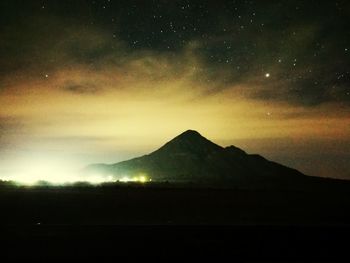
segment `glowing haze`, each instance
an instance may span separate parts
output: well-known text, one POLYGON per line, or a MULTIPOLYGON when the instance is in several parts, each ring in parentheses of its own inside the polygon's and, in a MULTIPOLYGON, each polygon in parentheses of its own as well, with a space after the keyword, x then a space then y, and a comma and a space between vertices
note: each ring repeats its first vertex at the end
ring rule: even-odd
MULTIPOLYGON (((348 64, 350 44, 348 40, 330 36, 325 40, 319 36, 325 25, 317 19, 288 25, 283 29, 273 27, 271 21, 280 19, 276 10, 270 21, 262 13, 259 4, 254 2, 255 13, 242 3, 238 4, 237 16, 257 16, 251 20, 230 22, 225 18, 226 3, 219 4, 216 13, 208 16, 222 18, 217 28, 210 28, 199 18, 201 13, 185 5, 171 5, 175 13, 185 9, 188 17, 197 18, 186 26, 164 11, 165 1, 159 1, 153 13, 144 6, 126 2, 101 5, 92 1, 84 2, 81 9, 68 1, 51 1, 43 6, 29 0, 22 9, 24 20, 15 11, 17 1, 4 1, 2 11, 7 10, 1 26, 1 40, 0 51, 2 55, 0 82, 0 163, 2 178, 18 175, 22 181, 45 180, 56 182, 72 181, 73 173, 88 164, 100 162, 112 163, 150 152, 187 129, 197 130, 210 139, 222 145, 233 144, 250 152, 260 153, 268 158, 296 168, 307 174, 350 179, 348 158, 350 142, 350 112, 347 82, 340 80, 349 78, 343 67, 348 64), (159 28, 155 25, 139 29, 140 38, 130 23, 149 23, 153 16, 162 17, 159 28), (309 51, 323 57, 321 65, 317 60, 306 62, 309 51), (337 51, 331 51, 338 39, 342 50, 335 61, 330 61, 337 51), (324 54, 313 46, 322 45, 323 40, 328 43, 324 54), (277 50, 269 38, 274 38, 276 43, 285 43, 277 50), (74 9, 79 16, 65 14, 64 10, 74 9), (256 28, 262 21, 267 25, 265 31, 256 28), (141 42, 146 31, 152 40, 141 42), (183 34, 180 40, 177 34, 190 29, 190 34, 183 34), (144 8, 144 16, 135 15, 144 8), (241 60, 247 48, 246 62, 241 60), (170 30, 178 37, 170 36, 170 30)), ((265 7, 270 10, 283 7, 271 4, 265 7)), ((203 10, 210 10, 209 4, 202 4, 203 10)), ((327 6, 322 6, 319 11, 326 12, 327 6)), ((309 6, 298 3, 301 8, 309 6)), ((301 14, 291 14, 297 18, 301 14)))

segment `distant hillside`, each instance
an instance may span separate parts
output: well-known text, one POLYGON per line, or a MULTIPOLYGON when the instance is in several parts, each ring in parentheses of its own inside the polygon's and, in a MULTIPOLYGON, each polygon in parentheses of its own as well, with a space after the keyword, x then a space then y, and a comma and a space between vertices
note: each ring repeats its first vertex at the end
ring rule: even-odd
POLYGON ((304 181, 307 176, 296 170, 268 160, 259 155, 248 154, 242 150, 234 146, 230 146, 225 148, 218 145, 201 136, 197 131, 188 130, 167 143, 159 149, 147 155, 137 158, 109 165, 105 164, 97 164, 88 166, 84 171, 90 174, 96 173, 114 177, 118 179, 125 177, 131 177, 141 175, 145 175, 155 181, 206 183, 228 183, 238 185, 272 185, 278 183, 283 183, 288 184, 289 182, 304 181))

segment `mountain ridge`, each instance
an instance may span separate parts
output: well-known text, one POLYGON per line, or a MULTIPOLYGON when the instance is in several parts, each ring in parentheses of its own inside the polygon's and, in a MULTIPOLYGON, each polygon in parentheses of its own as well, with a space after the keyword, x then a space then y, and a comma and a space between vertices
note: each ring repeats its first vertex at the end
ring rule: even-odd
POLYGON ((97 164, 88 166, 85 171, 98 173, 115 177, 117 180, 123 177, 132 177, 140 174, 144 174, 156 181, 211 183, 218 182, 236 184, 236 185, 261 183, 262 184, 270 184, 268 182, 298 180, 307 176, 297 170, 266 159, 262 156, 255 154, 248 154, 243 150, 233 145, 224 147, 218 145, 204 137, 198 132, 194 130, 187 130, 166 143, 158 149, 146 155, 113 164, 97 164))

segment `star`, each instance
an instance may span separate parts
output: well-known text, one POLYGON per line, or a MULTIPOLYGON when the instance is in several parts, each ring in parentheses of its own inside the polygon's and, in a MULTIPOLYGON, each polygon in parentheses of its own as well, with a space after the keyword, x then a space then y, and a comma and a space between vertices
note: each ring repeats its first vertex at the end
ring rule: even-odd
POLYGON ((266 73, 265 76, 267 78, 271 77, 270 76, 270 73, 266 73))

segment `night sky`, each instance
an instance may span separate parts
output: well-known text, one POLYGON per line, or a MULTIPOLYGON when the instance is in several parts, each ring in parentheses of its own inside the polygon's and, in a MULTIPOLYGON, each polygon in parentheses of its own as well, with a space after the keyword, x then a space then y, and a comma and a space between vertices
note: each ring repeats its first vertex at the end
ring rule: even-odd
POLYGON ((92 162, 115 162, 150 152, 188 128, 198 130, 202 135, 224 146, 233 144, 251 153, 259 153, 268 158, 296 168, 310 175, 350 179, 350 1, 345 1, 169 1, 126 1, 114 0, 100 1, 64 0, 39 1, 0 0, 0 165, 3 173, 9 173, 15 167, 45 162, 66 162, 75 167, 81 167, 92 162))

